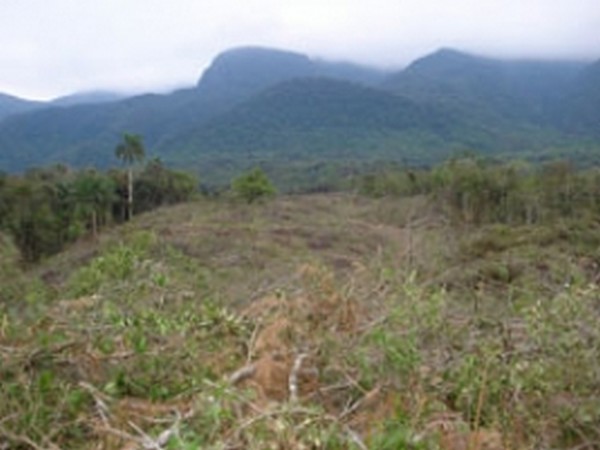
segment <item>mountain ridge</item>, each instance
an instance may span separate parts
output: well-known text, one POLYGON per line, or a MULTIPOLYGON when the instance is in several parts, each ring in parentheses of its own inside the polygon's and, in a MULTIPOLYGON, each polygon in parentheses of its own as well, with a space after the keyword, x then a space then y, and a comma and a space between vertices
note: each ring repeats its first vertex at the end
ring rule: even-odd
POLYGON ((300 53, 257 47, 241 47, 220 53, 194 86, 165 94, 147 94, 104 103, 47 108, 6 118, 0 122, 0 164, 5 170, 16 171, 51 162, 106 166, 115 162, 111 151, 124 131, 142 134, 150 151, 173 165, 191 167, 202 172, 225 159, 237 167, 268 160, 275 154, 287 156, 283 160, 351 157, 367 161, 374 156, 391 160, 430 161, 461 149, 479 149, 490 153, 540 151, 551 148, 567 148, 581 141, 594 142, 600 95, 594 94, 600 85, 600 62, 591 64, 563 62, 501 60, 473 55, 450 49, 442 49, 417 60, 401 71, 388 73, 347 63, 334 63, 313 59, 300 53), (407 118, 419 119, 410 128, 402 125, 407 118))
POLYGON ((43 103, 35 101, 23 99, 9 94, 0 93, 0 121, 4 118, 9 116, 26 112, 35 109, 43 103))

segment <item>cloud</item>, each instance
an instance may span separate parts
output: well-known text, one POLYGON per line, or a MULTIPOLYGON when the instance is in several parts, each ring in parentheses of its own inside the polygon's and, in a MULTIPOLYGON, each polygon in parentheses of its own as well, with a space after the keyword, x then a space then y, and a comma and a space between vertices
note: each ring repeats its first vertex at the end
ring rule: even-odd
POLYGON ((346 59, 383 66, 398 67, 441 46, 448 46, 492 56, 562 58, 600 58, 600 7, 596 0, 372 0, 368 2, 355 0, 311 0, 295 1, 273 0, 222 1, 190 0, 106 0, 94 2, 75 0, 3 0, 0 4, 0 91, 35 97, 48 97, 79 90, 98 88, 119 88, 129 90, 142 90, 194 83, 202 70, 217 53, 231 46, 255 44, 298 50, 312 55, 334 59, 346 59))

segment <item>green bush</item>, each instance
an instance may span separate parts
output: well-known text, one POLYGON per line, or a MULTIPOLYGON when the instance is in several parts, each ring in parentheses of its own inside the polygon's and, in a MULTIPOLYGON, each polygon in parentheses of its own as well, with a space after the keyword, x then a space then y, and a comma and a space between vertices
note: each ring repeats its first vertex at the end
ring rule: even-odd
POLYGON ((233 180, 232 185, 232 190, 236 196, 242 199, 248 203, 252 203, 258 200, 275 195, 276 191, 274 187, 269 179, 262 169, 256 168, 251 171, 244 174, 233 180))
POLYGON ((14 301, 23 300, 25 297, 27 284, 24 276, 19 267, 20 261, 20 257, 19 252, 11 239, 0 232, 0 304, 3 302, 9 303, 14 301))

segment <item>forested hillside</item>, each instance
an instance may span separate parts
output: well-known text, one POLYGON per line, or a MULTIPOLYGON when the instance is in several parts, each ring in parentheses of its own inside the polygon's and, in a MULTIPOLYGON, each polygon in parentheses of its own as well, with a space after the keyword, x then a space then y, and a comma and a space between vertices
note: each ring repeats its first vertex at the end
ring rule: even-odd
POLYGON ((32 166, 63 162, 79 166, 107 167, 114 163, 110 150, 124 131, 143 135, 152 153, 171 165, 192 168, 200 173, 207 184, 222 184, 234 173, 257 164, 271 164, 273 172, 286 171, 286 166, 309 167, 319 164, 343 163, 408 162, 419 165, 442 161, 450 155, 466 151, 476 151, 498 158, 518 156, 533 160, 542 160, 559 156, 587 162, 597 160, 600 147, 597 124, 600 107, 598 65, 572 62, 506 61, 475 56, 444 49, 418 60, 402 71, 385 76, 383 72, 349 64, 337 64, 311 59, 302 54, 259 48, 239 48, 218 55, 194 87, 163 95, 145 95, 107 103, 46 108, 25 114, 8 116, 0 122, 0 166, 9 171, 22 171, 32 166))
POLYGON ((595 63, 586 67, 579 75, 574 86, 571 87, 569 93, 569 99, 566 103, 568 110, 568 114, 564 125, 569 129, 593 135, 595 139, 600 138, 600 61, 595 63))
POLYGON ((385 84, 386 88, 417 101, 421 101, 447 108, 450 112, 490 126, 509 127, 519 123, 551 127, 562 114, 561 110, 565 106, 562 102, 568 101, 569 87, 574 85, 585 67, 583 63, 528 61, 504 61, 478 57, 447 49, 444 49, 418 60, 405 70, 390 77, 385 84))
POLYGON ((4 118, 9 116, 29 111, 37 108, 41 106, 41 104, 37 102, 29 101, 25 100, 12 96, 0 93, 0 121, 4 118))

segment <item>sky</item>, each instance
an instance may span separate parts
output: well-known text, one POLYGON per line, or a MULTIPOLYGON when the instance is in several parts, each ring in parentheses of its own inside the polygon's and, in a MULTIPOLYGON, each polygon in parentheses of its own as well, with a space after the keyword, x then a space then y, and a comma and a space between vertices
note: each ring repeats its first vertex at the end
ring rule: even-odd
POLYGON ((297 51, 322 59, 351 61, 386 68, 402 68, 415 59, 442 47, 449 47, 481 55, 505 58, 579 59, 590 60, 600 59, 600 0, 592 0, 244 0, 0 0, 0 92, 30 99, 48 99, 80 91, 111 90, 126 92, 162 92, 196 83, 202 72, 217 54, 231 47, 257 45, 297 51))

